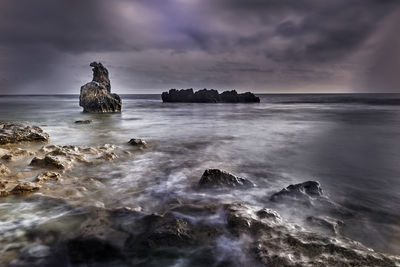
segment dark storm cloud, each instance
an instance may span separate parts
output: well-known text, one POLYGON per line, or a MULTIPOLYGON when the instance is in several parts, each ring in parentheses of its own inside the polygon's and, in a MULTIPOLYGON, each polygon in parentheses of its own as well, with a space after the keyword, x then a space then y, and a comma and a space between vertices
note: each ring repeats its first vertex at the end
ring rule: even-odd
POLYGON ((76 92, 76 87, 91 76, 87 66, 90 60, 102 60, 120 73, 114 75, 125 92, 136 92, 152 88, 159 91, 168 86, 187 85, 191 87, 218 86, 239 86, 244 89, 255 88, 261 91, 269 89, 268 85, 284 89, 289 84, 307 85, 316 82, 330 83, 340 76, 345 80, 346 73, 362 67, 347 63, 376 32, 379 24, 399 6, 398 0, 341 0, 331 1, 309 0, 296 1, 282 0, 163 0, 119 0, 115 1, 101 0, 0 0, 0 93, 21 92, 76 92), (331 64, 341 64, 340 70, 331 64), (302 71, 293 72, 294 67, 302 71), (160 68, 161 64, 169 68, 160 68))

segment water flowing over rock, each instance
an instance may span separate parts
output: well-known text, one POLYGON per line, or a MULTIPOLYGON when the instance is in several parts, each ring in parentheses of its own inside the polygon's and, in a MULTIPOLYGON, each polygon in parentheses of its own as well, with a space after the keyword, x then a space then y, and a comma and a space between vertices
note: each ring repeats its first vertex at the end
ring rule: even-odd
POLYGON ((272 201, 277 201, 287 199, 293 199, 304 202, 309 202, 311 198, 318 198, 323 197, 323 192, 320 186, 319 182, 313 181, 308 181, 302 183, 291 185, 272 195, 271 198, 272 201))
POLYGON ((194 92, 193 89, 184 89, 178 90, 174 89, 170 89, 169 92, 163 92, 161 96, 164 103, 165 102, 202 103, 260 103, 260 98, 249 92, 238 94, 235 90, 229 91, 224 91, 223 93, 219 94, 217 90, 211 89, 204 89, 194 92))
POLYGON ((244 178, 238 177, 234 175, 224 171, 217 169, 207 169, 203 174, 198 184, 202 187, 217 187, 222 188, 227 187, 236 188, 234 187, 243 188, 248 188, 256 186, 250 181, 244 178))
POLYGON ((81 87, 80 98, 80 106, 82 106, 85 112, 95 113, 99 113, 120 112, 122 103, 120 96, 116 94, 111 94, 111 88, 110 81, 108 75, 108 71, 101 63, 93 62, 89 65, 93 68, 93 80, 86 84, 81 87))
POLYGON ((40 127, 34 126, 27 126, 17 123, 0 122, 0 145, 13 144, 23 142, 47 142, 49 139, 49 135, 43 131, 40 127))

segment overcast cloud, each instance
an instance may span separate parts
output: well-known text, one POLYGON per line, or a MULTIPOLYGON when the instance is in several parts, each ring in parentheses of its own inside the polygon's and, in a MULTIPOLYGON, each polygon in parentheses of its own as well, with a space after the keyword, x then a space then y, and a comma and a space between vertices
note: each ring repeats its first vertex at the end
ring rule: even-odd
POLYGON ((79 93, 80 86, 91 79, 90 61, 101 61, 109 68, 113 90, 118 93, 157 93, 170 88, 204 88, 250 90, 257 92, 376 92, 395 91, 399 89, 400 57, 400 43, 396 26, 400 24, 399 0, 338 0, 332 1, 310 0, 295 1, 283 0, 131 0, 0 0, 0 94, 22 93, 35 94, 79 93))

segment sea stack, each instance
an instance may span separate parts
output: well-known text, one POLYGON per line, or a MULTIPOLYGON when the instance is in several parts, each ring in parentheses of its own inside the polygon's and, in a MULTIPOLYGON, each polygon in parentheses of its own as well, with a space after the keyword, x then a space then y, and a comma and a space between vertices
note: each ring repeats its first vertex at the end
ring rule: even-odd
POLYGON ((119 95, 111 93, 111 86, 109 78, 108 71, 100 62, 93 62, 89 65, 93 68, 93 79, 91 82, 87 83, 81 87, 80 96, 80 101, 79 105, 82 107, 84 112, 95 113, 103 113, 120 112, 122 103, 119 95))
POLYGON ((217 90, 211 89, 204 89, 194 92, 193 89, 184 89, 178 90, 174 89, 170 89, 169 92, 163 92, 161 96, 164 103, 165 102, 174 102, 197 103, 260 103, 260 98, 249 92, 238 94, 235 90, 227 91, 222 92, 224 93, 219 94, 217 90))

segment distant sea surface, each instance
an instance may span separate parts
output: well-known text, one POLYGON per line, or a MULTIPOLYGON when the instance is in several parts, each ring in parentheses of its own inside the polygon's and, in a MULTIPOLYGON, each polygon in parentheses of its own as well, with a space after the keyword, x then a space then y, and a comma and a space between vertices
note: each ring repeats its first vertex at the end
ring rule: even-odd
MULTIPOLYGON (((224 104, 162 103, 160 95, 122 95, 123 109, 120 114, 83 114, 78 95, 28 96, 0 96, 0 121, 16 121, 41 127, 50 134, 52 144, 89 146, 108 144, 124 144, 132 138, 141 138, 153 144, 154 149, 134 157, 128 162, 119 162, 88 170, 83 175, 104 178, 109 193, 90 196, 108 207, 140 205, 147 211, 155 211, 171 197, 187 196, 189 188, 197 183, 206 168, 219 168, 250 179, 257 184, 257 189, 247 193, 224 194, 216 197, 222 202, 239 201, 262 206, 267 206, 271 194, 291 184, 312 180, 319 181, 325 193, 329 198, 351 210, 355 215, 344 219, 343 234, 379 251, 400 254, 400 94, 292 94, 272 95, 262 94, 260 104, 224 104), (74 121, 92 119, 91 125, 77 125, 74 121)), ((17 214, 17 208, 23 201, 23 197, 11 205, 0 199, 0 234, 12 234, 16 227, 29 227, 33 224, 45 223, 39 217, 37 208, 25 205, 24 214, 17 214), (10 220, 19 222, 14 229, 10 220)), ((288 208, 280 211, 296 223, 302 215, 288 208)), ((202 197, 194 194, 191 198, 202 197)))

